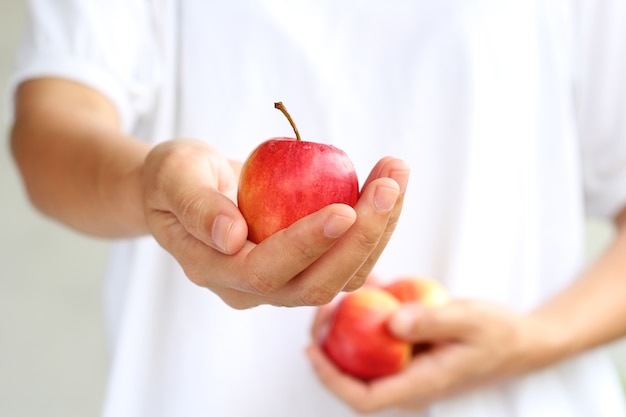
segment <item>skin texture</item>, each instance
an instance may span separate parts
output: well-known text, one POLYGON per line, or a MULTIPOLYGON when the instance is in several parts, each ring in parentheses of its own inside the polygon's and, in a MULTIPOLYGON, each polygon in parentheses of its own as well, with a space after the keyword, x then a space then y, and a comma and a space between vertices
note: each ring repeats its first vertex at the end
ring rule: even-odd
POLYGON ((115 108, 107 98, 89 87, 62 79, 42 78, 24 82, 16 93, 16 116, 11 135, 11 148, 32 202, 43 213, 80 232, 103 237, 128 237, 152 234, 159 244, 175 257, 191 281, 214 292, 233 308, 247 308, 262 304, 286 306, 317 305, 328 303, 341 291, 360 287, 365 281, 397 224, 409 174, 409 167, 400 159, 385 157, 378 162, 363 185, 360 198, 353 208, 344 204, 333 204, 300 220, 257 245, 247 240, 247 225, 235 203, 241 162, 227 160, 215 149, 201 141, 190 139, 173 139, 152 147, 122 132, 115 108))
POLYGON ((436 342, 432 349, 414 357, 408 367, 399 374, 365 383, 338 370, 324 355, 319 346, 319 337, 329 320, 329 306, 321 308, 313 325, 313 342, 306 351, 320 380, 339 398, 359 412, 366 413, 389 408, 420 410, 440 399, 481 386, 494 383, 554 364, 566 358, 616 339, 626 334, 626 305, 624 299, 626 285, 626 209, 616 217, 617 233, 615 239, 602 256, 579 276, 572 284, 527 315, 518 314, 503 306, 477 300, 452 300, 443 306, 426 306, 416 303, 407 303, 390 318, 388 326, 396 336, 416 343, 436 342))

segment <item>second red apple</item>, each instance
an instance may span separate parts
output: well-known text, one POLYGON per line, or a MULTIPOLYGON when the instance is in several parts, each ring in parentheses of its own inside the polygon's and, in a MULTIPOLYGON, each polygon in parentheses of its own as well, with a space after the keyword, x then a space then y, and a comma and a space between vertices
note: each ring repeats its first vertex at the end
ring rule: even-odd
POLYGON ((412 345, 408 342, 397 338, 391 334, 387 327, 387 323, 391 315, 400 307, 401 303, 390 294, 381 289, 368 287, 346 294, 339 302, 334 311, 328 332, 322 340, 322 349, 335 365, 344 372, 363 380, 369 380, 397 373, 406 367, 410 360, 412 352, 412 345))
POLYGON ((404 276, 382 287, 365 287, 343 296, 335 307, 328 331, 321 344, 323 350, 331 361, 344 372, 363 380, 369 380, 398 373, 406 367, 414 354, 424 353, 435 345, 428 342, 414 344, 393 336, 387 328, 389 319, 404 303, 417 302, 429 306, 438 306, 449 302, 448 292, 437 281, 416 276, 404 276))

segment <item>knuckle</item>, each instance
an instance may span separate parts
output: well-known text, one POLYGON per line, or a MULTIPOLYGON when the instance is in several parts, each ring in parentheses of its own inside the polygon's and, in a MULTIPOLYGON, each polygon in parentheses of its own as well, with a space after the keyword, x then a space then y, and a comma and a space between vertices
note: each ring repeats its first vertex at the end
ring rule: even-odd
POLYGON ((171 174, 173 172, 178 172, 185 162, 185 155, 181 155, 181 151, 179 147, 176 147, 171 144, 166 142, 156 146, 150 154, 147 162, 153 171, 156 184, 162 186, 169 183, 171 174))
POLYGON ((205 214, 208 209, 207 200, 195 193, 188 193, 180 196, 176 204, 179 209, 181 222, 188 228, 192 230, 202 230, 203 222, 205 218, 205 214))
POLYGON ((292 239, 290 243, 290 250, 293 257, 302 261, 307 262, 317 259, 319 255, 315 249, 315 247, 305 240, 299 239, 292 239))
POLYGON ((172 213, 154 209, 146 210, 145 218, 151 233, 162 248, 166 250, 171 251, 180 240, 181 232, 176 219, 172 213))
POLYGON ((347 292, 351 292, 356 290, 360 288, 364 285, 367 280, 366 276, 355 275, 352 279, 350 279, 343 289, 343 291, 347 292))
POLYGON ((266 296, 270 295, 279 289, 279 286, 276 281, 262 272, 257 270, 252 272, 248 281, 250 291, 254 293, 262 296, 266 296))
POLYGON ((325 305, 331 302, 337 296, 338 292, 330 290, 326 288, 320 287, 311 287, 303 291, 299 298, 300 304, 308 306, 318 306, 325 305))
POLYGON ((390 240, 389 239, 395 230, 399 222, 399 213, 396 215, 394 215, 388 220, 386 229, 385 230, 384 236, 386 240, 390 240))
POLYGON ((381 236, 380 234, 373 230, 361 230, 355 233, 355 238, 357 243, 362 250, 371 251, 377 246, 380 240, 381 236))
POLYGON ((186 277, 193 283, 198 286, 208 288, 208 284, 206 279, 200 268, 193 262, 189 263, 181 263, 181 266, 186 277))

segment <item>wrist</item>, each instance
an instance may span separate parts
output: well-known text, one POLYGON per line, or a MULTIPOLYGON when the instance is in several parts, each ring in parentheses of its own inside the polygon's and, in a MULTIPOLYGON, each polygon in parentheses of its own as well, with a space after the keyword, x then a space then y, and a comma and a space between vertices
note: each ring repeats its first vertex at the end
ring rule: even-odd
POLYGON ((148 145, 131 137, 119 138, 126 143, 120 143, 120 157, 113 157, 103 169, 99 183, 102 185, 100 198, 104 205, 109 205, 112 212, 118 213, 116 225, 111 225, 112 235, 116 237, 129 237, 150 233, 145 219, 144 208, 143 174, 145 158, 149 151, 148 145))
POLYGON ((567 327, 561 320, 555 320, 542 312, 541 310, 537 310, 530 313, 523 318, 525 333, 522 362, 525 370, 530 371, 538 370, 564 359, 574 353, 573 345, 568 333, 567 327))

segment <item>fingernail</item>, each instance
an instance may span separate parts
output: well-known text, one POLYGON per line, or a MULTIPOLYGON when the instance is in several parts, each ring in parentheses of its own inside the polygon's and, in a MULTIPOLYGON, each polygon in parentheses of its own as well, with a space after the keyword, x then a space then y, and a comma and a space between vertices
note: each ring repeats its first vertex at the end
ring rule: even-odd
POLYGON ((374 204, 377 209, 384 212, 389 211, 393 208, 399 194, 399 189, 381 185, 380 185, 375 189, 374 200, 374 204))
POLYGON ((325 222, 323 232, 325 237, 334 238, 338 238, 350 228, 354 222, 355 219, 352 217, 341 216, 333 213, 334 214, 329 215, 325 222))
POLYGON ((228 239, 231 230, 234 223, 233 219, 225 215, 220 215, 215 218, 212 230, 212 236, 213 242, 222 252, 226 252, 228 239))

